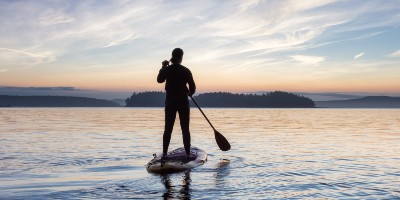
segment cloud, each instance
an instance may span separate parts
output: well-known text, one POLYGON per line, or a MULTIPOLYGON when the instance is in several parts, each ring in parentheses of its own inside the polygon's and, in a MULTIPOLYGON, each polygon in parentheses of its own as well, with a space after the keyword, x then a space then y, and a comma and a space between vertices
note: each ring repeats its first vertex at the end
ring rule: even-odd
POLYGON ((44 12, 41 12, 40 16, 38 18, 37 22, 39 26, 52 26, 61 24, 70 23, 74 21, 75 19, 65 14, 63 11, 48 10, 44 12))
POLYGON ((314 48, 321 47, 327 45, 338 43, 350 41, 360 40, 365 39, 379 35, 383 33, 383 31, 379 31, 381 32, 377 32, 369 33, 361 35, 347 39, 336 40, 334 41, 325 42, 317 44, 313 44, 306 47, 308 48, 314 48))
POLYGON ((400 50, 398 50, 388 55, 390 57, 400 57, 400 50))
MULTIPOLYGON (((220 57, 248 52, 268 54, 272 52, 294 50, 300 46, 308 43, 324 34, 330 34, 325 30, 345 24, 377 8, 376 4, 366 3, 354 9, 351 2, 336 7, 335 1, 327 0, 320 0, 301 2, 291 0, 272 2, 265 2, 256 0, 248 1, 204 2, 200 3, 189 2, 149 2, 113 1, 105 3, 99 3, 95 1, 87 1, 78 3, 71 6, 68 2, 60 2, 47 5, 46 3, 16 2, 10 10, 15 10, 16 14, 9 14, 8 18, 18 19, 18 12, 25 10, 23 22, 25 31, 19 34, 22 39, 26 38, 29 42, 22 46, 10 46, 15 49, 32 49, 36 47, 43 51, 53 51, 58 56, 83 49, 91 49, 115 46, 128 43, 134 40, 144 40, 157 42, 159 46, 168 46, 172 43, 179 43, 185 40, 190 41, 198 48, 200 52, 206 50, 215 56, 220 57), (171 8, 179 8, 182 12, 164 12, 171 8), (203 39, 208 42, 201 48, 203 39), (218 12, 214 12, 212 8, 218 8, 218 12), (346 12, 349 8, 353 12, 346 12), (36 23, 40 27, 35 27, 36 23)), ((21 27, 8 23, 7 30, 16 31, 21 27)))
POLYGON ((12 21, 19 20, 19 25, 7 22, 1 30, 7 30, 0 41, 0 45, 9 43, 8 48, 15 49, 28 49, 34 52, 53 52, 53 58, 57 58, 66 54, 70 55, 83 50, 92 50, 137 42, 141 42, 141 47, 131 48, 141 54, 181 44, 199 54, 204 55, 200 58, 211 60, 243 54, 261 55, 294 50, 301 48, 307 48, 309 43, 325 34, 334 34, 326 31, 332 28, 345 25, 360 16, 376 8, 376 4, 365 4, 354 9, 351 2, 338 6, 332 0, 320 0, 301 2, 290 0, 285 1, 267 2, 255 0, 251 1, 241 1, 207 2, 197 3, 189 1, 184 3, 171 1, 114 1, 99 3, 95 1, 76 2, 72 7, 68 1, 49 4, 38 2, 15 2, 11 4, 4 3, 3 18, 12 21), (179 12, 164 12, 172 8, 179 8, 179 12), (353 12, 344 12, 349 8, 353 12), (6 42, 18 40, 22 42, 6 42))
POLYGON ((362 35, 356 37, 351 39, 352 40, 359 40, 368 38, 376 36, 381 34, 385 32, 382 31, 377 31, 379 32, 375 32, 362 35))
POLYGON ((4 86, 0 86, 0 89, 3 90, 51 90, 68 91, 87 91, 85 90, 80 89, 73 87, 66 86, 54 87, 18 87, 4 86))
POLYGON ((34 65, 44 63, 48 63, 52 62, 56 60, 55 56, 52 53, 48 52, 40 52, 38 53, 19 50, 7 48, 1 48, 0 46, 0 63, 4 65, 34 65))
POLYGON ((308 65, 319 65, 319 63, 324 61, 325 59, 324 57, 316 56, 299 55, 291 55, 293 56, 288 56, 301 64, 308 65))
POLYGON ((102 46, 102 48, 105 48, 118 45, 125 43, 131 40, 133 40, 138 37, 137 36, 136 34, 131 34, 133 35, 130 35, 124 38, 117 39, 106 44, 107 45, 102 46))
POLYGON ((356 60, 363 56, 364 54, 364 52, 362 52, 354 56, 354 60, 356 60))
MULTIPOLYGON (((335 52, 335 55, 345 53, 337 49, 347 47, 349 40, 367 40, 372 37, 383 37, 382 33, 391 34, 394 27, 400 24, 400 8, 396 2, 310 0, 305 2, 296 0, 262 1, 257 0, 241 1, 165 1, 161 0, 149 1, 32 1, 0 1, 0 66, 12 70, 14 66, 48 64, 32 74, 17 75, 16 79, 21 79, 15 84, 24 85, 24 77, 30 76, 31 80, 39 80, 42 74, 51 68, 53 76, 47 79, 62 78, 76 76, 77 71, 82 80, 71 84, 86 84, 100 77, 109 77, 112 72, 118 80, 110 78, 110 85, 120 84, 124 81, 130 84, 138 83, 141 88, 146 84, 150 85, 147 77, 153 75, 156 60, 168 58, 173 47, 182 47, 185 51, 185 64, 199 71, 232 69, 236 72, 243 69, 248 73, 268 73, 267 69, 274 69, 278 73, 287 74, 284 66, 331 64, 325 61, 326 57, 308 55, 331 55, 321 51, 335 52), (325 48, 317 49, 322 46, 338 42, 342 43, 325 48), (133 75, 129 78, 123 78, 128 72, 133 75), (97 68, 91 70, 88 66, 97 68)), ((383 49, 391 45, 382 45, 383 49)), ((107 85, 103 82, 98 85, 107 85)), ((373 44, 365 42, 364 45, 373 44)))

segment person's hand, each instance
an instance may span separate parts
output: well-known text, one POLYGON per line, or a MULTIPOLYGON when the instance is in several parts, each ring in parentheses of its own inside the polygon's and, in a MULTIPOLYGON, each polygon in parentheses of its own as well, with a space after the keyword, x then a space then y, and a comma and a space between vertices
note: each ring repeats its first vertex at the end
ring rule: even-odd
POLYGON ((162 62, 162 66, 163 68, 168 66, 169 65, 169 61, 165 60, 162 62))

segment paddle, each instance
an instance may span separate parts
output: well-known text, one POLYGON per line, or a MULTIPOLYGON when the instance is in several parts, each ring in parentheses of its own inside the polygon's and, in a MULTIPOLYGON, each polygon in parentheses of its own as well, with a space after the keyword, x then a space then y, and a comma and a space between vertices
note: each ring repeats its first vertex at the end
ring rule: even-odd
POLYGON ((192 100, 198 108, 207 121, 210 125, 214 131, 216 141, 219 147, 222 151, 226 151, 230 150, 231 146, 230 144, 224 136, 216 130, 207 117, 197 103, 193 98, 194 97, 190 96, 192 100))

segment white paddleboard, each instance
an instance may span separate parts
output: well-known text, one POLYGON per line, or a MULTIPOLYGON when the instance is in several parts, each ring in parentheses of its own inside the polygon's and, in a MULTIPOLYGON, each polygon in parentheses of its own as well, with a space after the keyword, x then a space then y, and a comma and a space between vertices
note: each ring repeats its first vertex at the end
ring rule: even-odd
POLYGON ((207 154, 202 150, 196 147, 191 147, 190 151, 192 159, 188 160, 185 151, 186 150, 182 147, 169 152, 166 159, 162 159, 162 153, 158 156, 154 155, 154 157, 146 166, 147 171, 150 173, 169 173, 180 172, 188 170, 194 168, 203 164, 207 161, 207 154))

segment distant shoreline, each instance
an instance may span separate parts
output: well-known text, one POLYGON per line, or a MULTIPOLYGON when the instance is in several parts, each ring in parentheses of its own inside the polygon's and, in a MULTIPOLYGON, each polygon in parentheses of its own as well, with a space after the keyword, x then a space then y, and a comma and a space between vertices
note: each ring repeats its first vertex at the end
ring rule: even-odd
MULTIPOLYGON (((400 108, 400 97, 376 96, 370 96, 359 98, 346 100, 314 101, 315 106, 304 107, 286 106, 258 106, 255 104, 249 104, 252 102, 244 102, 250 99, 257 99, 261 95, 248 95, 225 93, 209 93, 207 94, 201 94, 194 97, 203 108, 228 109, 237 109, 280 108, 306 108, 329 109, 339 108, 360 109, 370 108, 375 109, 385 109, 400 108), (227 102, 226 99, 232 100, 234 98, 239 98, 235 100, 237 101, 227 102), (246 105, 242 102, 249 103, 246 105)), ((165 93, 161 92, 148 92, 146 93, 138 93, 133 95, 125 101, 132 100, 132 97, 141 97, 142 105, 126 106, 122 105, 123 100, 119 99, 115 101, 83 97, 57 96, 20 96, 0 95, 0 108, 81 108, 104 107, 110 108, 113 107, 119 107, 150 108, 164 108, 165 93), (150 102, 149 99, 149 94, 153 95, 150 102)), ((190 107, 196 107, 192 103, 190 107)))
POLYGON ((100 99, 81 97, 59 96, 18 96, 0 95, 0 107, 119 107, 120 105, 114 102, 106 100, 100 99))
POLYGON ((400 108, 400 97, 378 96, 366 96, 368 97, 364 97, 355 99, 343 100, 321 101, 317 101, 315 102, 317 107, 330 108, 400 108))

